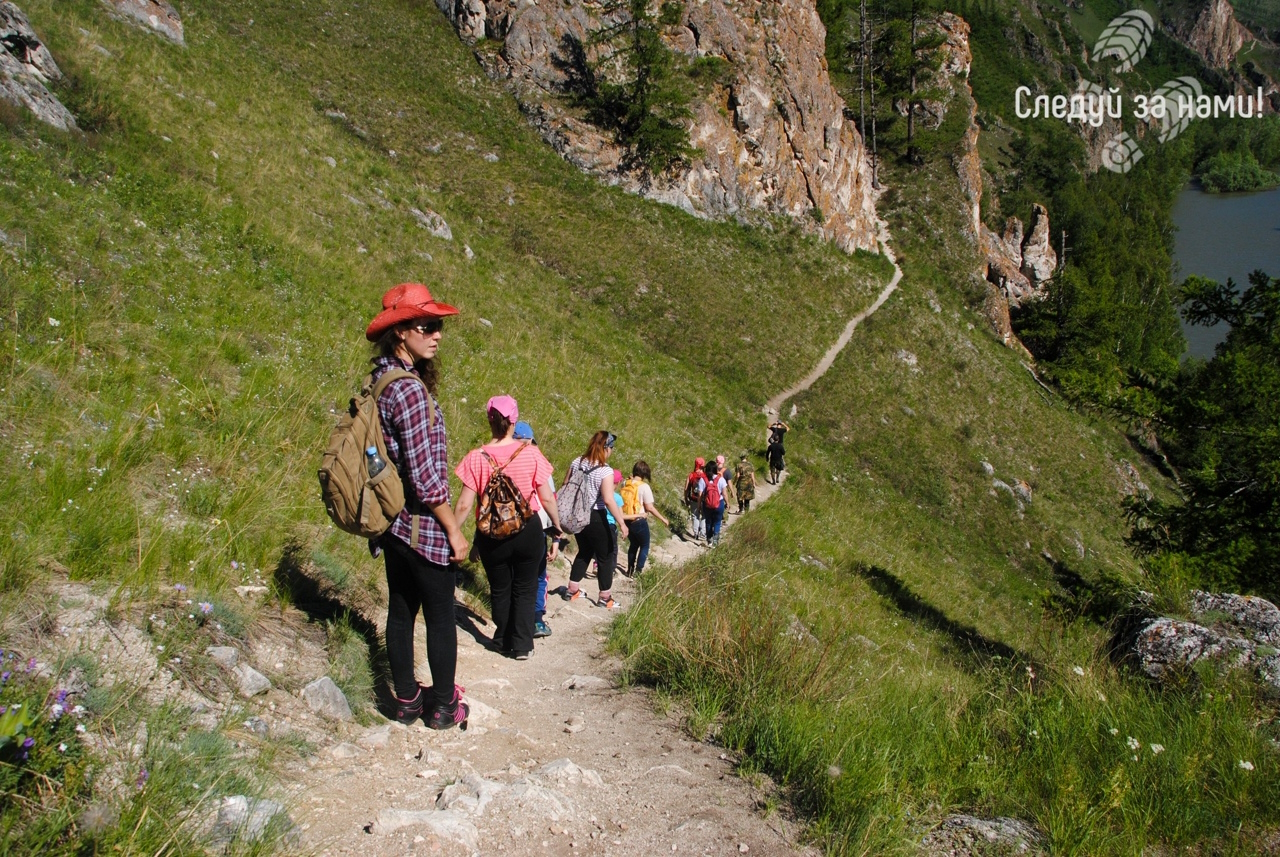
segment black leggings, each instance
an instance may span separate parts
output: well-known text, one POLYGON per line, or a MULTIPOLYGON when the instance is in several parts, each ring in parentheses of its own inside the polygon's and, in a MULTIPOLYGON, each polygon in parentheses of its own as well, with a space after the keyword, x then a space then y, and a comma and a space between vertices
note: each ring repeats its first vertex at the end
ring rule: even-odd
POLYGON ((533 650, 534 611, 537 588, 542 561, 546 553, 546 541, 539 517, 534 514, 518 533, 506 539, 496 540, 480 533, 476 533, 475 542, 490 585, 492 613, 495 626, 493 640, 501 649, 515 653, 528 652, 533 650))
POLYGON ((419 686, 414 671, 414 631, 417 613, 421 607, 426 626, 427 658, 432 678, 434 699, 424 700, 428 705, 449 706, 453 701, 457 656, 457 641, 454 608, 455 574, 446 566, 430 562, 393 535, 382 539, 389 593, 388 614, 385 637, 388 656, 396 696, 407 701, 417 696, 419 686))
POLYGON ((600 591, 610 591, 617 555, 616 531, 607 522, 605 510, 593 509, 589 524, 575 536, 579 548, 571 568, 570 582, 579 582, 584 578, 589 562, 594 558, 598 565, 598 582, 600 591))

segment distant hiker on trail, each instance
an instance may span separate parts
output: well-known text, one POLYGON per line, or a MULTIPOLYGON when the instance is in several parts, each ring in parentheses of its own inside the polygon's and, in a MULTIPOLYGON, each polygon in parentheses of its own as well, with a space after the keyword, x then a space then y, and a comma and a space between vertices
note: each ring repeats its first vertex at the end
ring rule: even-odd
POLYGON ((776 443, 781 447, 784 443, 784 438, 786 433, 790 430, 790 426, 780 419, 778 419, 768 427, 770 435, 769 440, 770 443, 776 443))
POLYGON ((686 507, 689 511, 690 523, 690 530, 695 541, 702 539, 705 535, 705 525, 703 517, 701 498, 706 482, 704 470, 706 463, 705 458, 699 457, 695 459, 694 469, 687 478, 683 499, 686 507))
POLYGON ((654 504, 654 495, 650 485, 651 469, 644 460, 637 460, 633 466, 631 479, 624 483, 621 493, 623 517, 629 528, 629 543, 626 576, 631 577, 642 573, 647 560, 650 546, 650 530, 647 515, 653 515, 670 529, 670 521, 659 512, 654 504))
POLYGON ((766 458, 769 470, 768 481, 772 484, 778 484, 781 473, 785 470, 784 453, 783 445, 771 441, 768 446, 766 452, 766 458))
POLYGON ((575 534, 578 551, 571 568, 570 581, 564 596, 568 600, 573 601, 584 597, 580 584, 592 559, 598 564, 599 606, 614 609, 619 606, 610 595, 617 552, 617 537, 627 538, 629 531, 614 496, 613 469, 606 464, 616 444, 616 435, 602 430, 594 434, 585 453, 572 461, 563 491, 571 487, 577 473, 585 483, 585 490, 594 498, 589 519, 584 528, 575 534), (616 533, 606 521, 606 510, 618 521, 616 533))
POLYGON ((532 505, 535 497, 548 514, 557 532, 560 525, 555 495, 548 486, 553 467, 537 447, 513 437, 519 413, 516 400, 507 394, 489 398, 486 413, 493 440, 480 448, 469 451, 454 471, 464 485, 454 509, 457 520, 465 520, 475 504, 477 531, 475 540, 490 586, 492 614, 495 625, 493 644, 504 654, 517 660, 526 660, 533 651, 534 611, 539 572, 547 550, 542 524, 532 505))
POLYGON ((723 496, 727 486, 726 480, 720 475, 717 463, 713 461, 705 464, 706 484, 702 496, 702 510, 706 528, 706 540, 709 545, 714 546, 719 544, 720 531, 723 518, 724 506, 723 496))
POLYGON ((734 481, 737 497, 738 515, 750 510, 750 503, 754 496, 756 485, 754 467, 748 459, 748 453, 744 451, 735 467, 734 481))
POLYGON ((384 293, 381 311, 368 326, 365 337, 376 344, 373 375, 396 369, 412 371, 421 381, 403 377, 387 386, 377 403, 387 453, 404 483, 406 505, 387 532, 371 543, 372 550, 384 552, 389 595, 385 640, 395 692, 397 721, 411 722, 425 715, 431 729, 445 729, 466 722, 470 709, 461 699, 462 688, 456 685, 457 641, 454 608, 454 574, 448 564, 465 560, 469 548, 450 506, 444 414, 436 398, 438 371, 434 361, 442 338, 444 318, 458 313, 455 307, 435 301, 424 284, 401 284, 384 293), (426 624, 427 657, 433 684, 426 694, 414 674, 414 626, 420 608, 426 624))
MULTIPOLYGON (((549 549, 544 550, 540 564, 534 607, 534 639, 550 636, 552 631, 545 621, 546 599, 549 578, 548 563, 555 560, 559 549, 561 533, 558 526, 554 524, 536 493, 531 500, 543 528, 544 536, 551 539, 549 549)), ((514 439, 531 443, 537 445, 533 430, 528 422, 518 421, 514 427, 512 435, 514 439)), ((553 478, 548 475, 547 486, 554 493, 555 487, 553 478)))
POLYGON ((736 505, 736 491, 726 463, 727 459, 725 455, 721 454, 716 456, 716 461, 718 472, 725 478, 726 488, 721 497, 721 517, 722 523, 728 513, 728 510, 731 505, 736 505))

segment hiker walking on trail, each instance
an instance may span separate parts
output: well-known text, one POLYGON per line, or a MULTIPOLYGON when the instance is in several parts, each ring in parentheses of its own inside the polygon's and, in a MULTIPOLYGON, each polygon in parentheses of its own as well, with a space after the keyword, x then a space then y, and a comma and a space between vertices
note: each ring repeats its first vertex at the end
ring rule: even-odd
POLYGON ((593 499, 589 520, 583 529, 574 535, 579 549, 571 567, 570 581, 563 597, 567 600, 575 601, 584 598, 580 585, 593 558, 598 565, 599 606, 614 609, 619 606, 611 596, 612 581, 617 553, 617 537, 627 538, 629 530, 615 499, 613 470, 607 463, 616 443, 616 435, 602 430, 594 434, 585 453, 571 463, 564 490, 568 489, 576 474, 584 483, 584 488, 593 499), (606 522, 606 511, 612 514, 617 523, 616 531, 606 522))
POLYGON ((704 470, 706 463, 704 458, 699 457, 695 459, 694 469, 687 478, 683 499, 686 507, 689 511, 689 527, 695 542, 705 537, 705 523, 703 518, 701 498, 706 482, 704 470))
POLYGON ((385 639, 396 699, 395 718, 409 723, 425 715, 431 729, 445 729, 466 722, 470 709, 461 699, 462 688, 456 685, 457 642, 454 612, 454 574, 448 565, 464 560, 469 548, 450 506, 444 416, 436 397, 439 370, 434 362, 442 337, 444 319, 459 312, 454 306, 436 302, 425 285, 404 283, 385 292, 381 311, 367 327, 366 338, 376 344, 373 377, 393 370, 410 371, 416 378, 402 377, 388 384, 376 402, 386 449, 403 482, 406 503, 388 531, 369 543, 372 551, 384 553, 388 588, 388 612, 385 639), (414 626, 420 608, 426 624, 427 656, 433 683, 430 689, 420 687, 414 673, 414 626))
POLYGON ((737 497, 738 515, 750 510, 750 503, 754 496, 756 485, 754 468, 748 458, 748 453, 744 451, 735 467, 734 483, 736 490, 737 497))
POLYGON ((509 395, 499 395, 488 400, 486 413, 493 440, 477 449, 470 450, 454 471, 464 485, 454 509, 457 520, 465 520, 475 504, 477 527, 475 542, 490 585, 492 614, 495 625, 493 643, 504 655, 525 661, 533 651, 534 611, 539 572, 548 547, 541 520, 533 508, 535 497, 545 509, 556 531, 560 528, 556 499, 548 484, 553 467, 537 447, 513 437, 519 414, 517 401, 509 395))
POLYGON ((650 485, 651 469, 644 460, 638 460, 633 466, 631 479, 624 483, 621 493, 622 499, 622 514, 629 528, 629 543, 626 576, 631 577, 642 573, 647 560, 650 546, 650 530, 647 515, 653 515, 670 529, 670 521, 659 512, 654 504, 654 495, 650 485))
POLYGON ((717 470, 725 478, 725 490, 721 497, 721 518, 722 522, 729 513, 728 510, 731 505, 736 505, 736 490, 727 465, 727 457, 722 454, 716 457, 717 470))
MULTIPOLYGON (((545 620, 547 591, 549 582, 548 563, 554 560, 559 552, 561 532, 558 525, 554 524, 536 493, 530 500, 543 528, 544 536, 550 539, 550 548, 544 551, 540 562, 534 608, 534 639, 550 636, 552 632, 545 620)), ((515 425, 512 435, 516 440, 537 444, 531 425, 525 421, 518 421, 515 425)), ((549 475, 547 479, 547 486, 553 494, 555 490, 554 479, 549 475)))
POLYGON ((720 475, 717 463, 713 461, 705 465, 706 482, 705 489, 702 495, 702 509, 705 522, 707 543, 711 546, 719 545, 721 524, 723 519, 724 507, 723 499, 727 484, 725 479, 720 475))
POLYGON ((784 439, 785 435, 790 429, 789 425, 779 419, 769 426, 769 440, 766 452, 766 457, 769 468, 769 480, 771 484, 778 484, 780 475, 785 469, 785 456, 784 439))

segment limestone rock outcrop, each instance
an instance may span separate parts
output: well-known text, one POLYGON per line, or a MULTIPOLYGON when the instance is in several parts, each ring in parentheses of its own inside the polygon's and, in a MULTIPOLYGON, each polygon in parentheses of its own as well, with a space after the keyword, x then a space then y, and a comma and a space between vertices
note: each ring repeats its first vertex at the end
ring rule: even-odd
POLYGON ((183 24, 177 10, 166 0, 100 0, 103 4, 123 19, 146 28, 179 45, 185 45, 185 41, 183 24))
POLYGON ((1255 39, 1252 33, 1235 19, 1233 6, 1226 0, 1211 0, 1201 12, 1187 37, 1187 45, 1203 58, 1212 69, 1227 70, 1234 62, 1236 55, 1246 43, 1255 39))
POLYGON ((49 90, 46 83, 62 79, 62 74, 53 57, 36 34, 22 10, 12 3, 5 0, 0 5, 0 78, 0 98, 14 105, 28 109, 41 121, 61 130, 70 130, 77 127, 74 117, 49 90))
POLYGON ((584 0, 436 0, 464 40, 490 39, 503 44, 497 55, 481 54, 490 74, 509 82, 522 108, 546 140, 571 163, 627 189, 707 218, 746 217, 762 214, 782 214, 847 251, 877 249, 879 233, 868 156, 854 123, 845 118, 843 103, 830 82, 824 55, 825 31, 812 0, 704 0, 686 3, 678 24, 664 29, 667 46, 689 58, 718 57, 727 62, 730 72, 710 87, 706 98, 691 105, 690 142, 701 151, 684 171, 650 180, 623 169, 623 154, 611 136, 581 120, 555 97, 565 89, 575 53, 592 51, 590 34, 619 20, 584 0))

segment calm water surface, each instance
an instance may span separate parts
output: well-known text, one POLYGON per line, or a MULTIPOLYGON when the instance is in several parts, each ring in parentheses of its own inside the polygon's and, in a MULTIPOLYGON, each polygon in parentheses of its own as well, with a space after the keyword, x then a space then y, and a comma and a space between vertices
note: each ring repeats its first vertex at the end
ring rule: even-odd
MULTIPOLYGON (((1193 273, 1222 282, 1231 277, 1239 287, 1248 287, 1248 273, 1260 268, 1273 276, 1280 276, 1280 188, 1257 193, 1239 194, 1208 194, 1193 184, 1182 191, 1174 205, 1172 216, 1176 228, 1174 258, 1177 268, 1176 278, 1179 282, 1193 273)), ((1210 328, 1184 325, 1183 329, 1188 341, 1188 354, 1212 358, 1214 346, 1226 338, 1227 326, 1221 325, 1210 328)))

